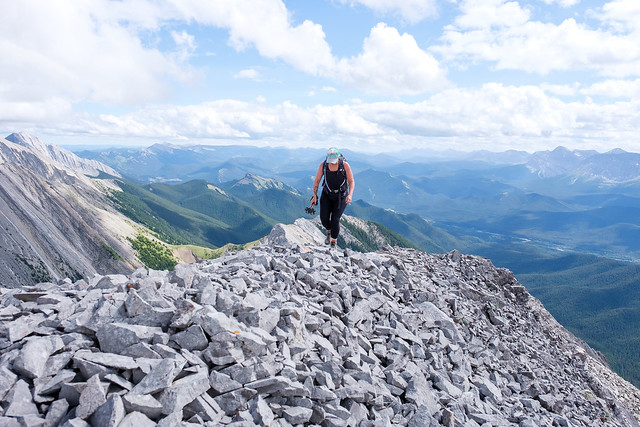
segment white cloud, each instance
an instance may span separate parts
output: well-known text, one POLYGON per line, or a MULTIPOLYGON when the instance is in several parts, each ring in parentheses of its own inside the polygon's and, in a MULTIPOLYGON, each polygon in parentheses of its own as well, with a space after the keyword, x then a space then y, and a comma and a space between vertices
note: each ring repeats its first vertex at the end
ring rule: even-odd
MULTIPOLYGON (((507 86, 490 82, 475 90, 451 88, 418 103, 390 102, 340 104, 327 106, 319 105, 304 107, 289 102, 273 105, 224 100, 186 106, 153 106, 122 115, 78 116, 73 120, 56 124, 56 128, 63 132, 83 131, 94 134, 118 137, 171 140, 217 140, 258 143, 265 142, 282 145, 313 144, 323 145, 330 141, 353 148, 357 147, 381 151, 429 143, 466 150, 478 148, 537 150, 588 143, 590 148, 617 146, 632 150, 640 144, 637 125, 640 120, 640 105, 637 100, 599 104, 592 102, 565 102, 534 86, 507 86)), ((600 89, 595 86, 589 89, 595 94, 600 89)))
POLYGON ((253 69, 244 69, 234 75, 234 78, 241 78, 245 79, 256 80, 256 81, 260 80, 260 74, 257 70, 253 69))
POLYGON ((541 84, 540 87, 544 91, 553 95, 562 96, 574 96, 578 93, 580 88, 580 84, 576 82, 576 83, 569 85, 560 85, 544 83, 541 84))
POLYGON ((181 62, 188 60, 192 56, 196 49, 195 37, 185 31, 171 31, 171 35, 178 49, 176 53, 177 59, 181 62))
POLYGON ((437 0, 405 0, 399 1, 377 0, 339 0, 343 3, 360 4, 382 14, 395 14, 401 17, 405 21, 412 24, 419 22, 426 18, 432 17, 437 15, 437 0))
POLYGON ((414 94, 432 91, 445 84, 445 73, 433 56, 420 48, 410 34, 400 35, 396 29, 380 24, 373 28, 363 45, 363 51, 358 57, 339 60, 333 56, 321 26, 308 20, 297 26, 293 26, 287 10, 280 0, 245 0, 243 1, 226 3, 213 11, 198 13, 194 10, 189 13, 190 18, 229 29, 231 45, 240 50, 253 46, 265 57, 280 59, 305 72, 320 76, 334 78, 345 84, 371 93, 404 94, 414 94))
POLYGON ((558 4, 562 7, 566 8, 571 7, 580 3, 581 0, 541 0, 548 5, 557 3, 558 4))
POLYGON ((553 71, 582 70, 594 70, 604 75, 621 77, 640 75, 640 41, 637 34, 609 32, 601 29, 592 29, 572 18, 557 24, 529 20, 526 10, 520 9, 517 3, 500 0, 484 0, 480 3, 468 1, 461 5, 462 15, 456 18, 455 24, 447 27, 442 38, 443 45, 432 48, 449 61, 456 63, 468 60, 494 62, 497 69, 521 70, 532 73, 547 74, 553 71), (508 9, 508 13, 500 13, 508 9))
POLYGON ((620 31, 640 31, 640 3, 636 0, 614 0, 606 3, 599 9, 596 15, 599 19, 620 31))
POLYGON ((242 0, 212 3, 208 1, 195 0, 187 1, 171 0, 183 19, 227 29, 229 33, 229 44, 237 50, 242 50, 254 47, 263 57, 282 60, 305 72, 312 74, 321 74, 332 68, 334 59, 321 26, 307 19, 298 25, 293 25, 289 12, 281 0, 242 0))
POLYGON ((495 27, 513 27, 523 25, 529 20, 530 16, 529 11, 520 7, 519 3, 514 1, 494 0, 464 0, 460 6, 462 14, 455 18, 455 26, 462 29, 486 28, 495 27))
POLYGON ((64 98, 71 102, 87 101, 97 103, 134 105, 161 98, 168 93, 169 89, 164 80, 168 75, 179 80, 187 79, 191 74, 190 70, 181 68, 172 56, 145 46, 132 28, 121 22, 109 6, 116 3, 99 0, 88 2, 64 1, 48 2, 27 0, 18 2, 0 2, 0 12, 4 21, 0 28, 0 56, 11 59, 4 62, 0 70, 0 81, 4 82, 1 95, 2 100, 45 102, 49 99, 64 98))
POLYGON ((340 60, 337 69, 338 78, 347 85, 361 89, 368 92, 395 94, 414 94, 437 91, 448 85, 444 71, 434 57, 420 48, 414 38, 408 34, 399 34, 396 29, 381 23, 377 25, 372 29, 368 38, 364 41, 362 53, 356 57, 340 60))
POLYGON ((596 83, 579 91, 583 94, 591 96, 602 96, 611 98, 634 99, 640 99, 640 79, 634 80, 608 80, 596 83))
MULTIPOLYGON (((362 54, 354 58, 340 60, 333 55, 321 26, 308 20, 295 24, 282 0, 239 0, 231 2, 214 2, 199 0, 136 0, 79 2, 72 0, 47 1, 25 0, 0 2, 0 12, 4 22, 0 29, 0 55, 8 59, 0 69, 0 108, 9 110, 11 103, 22 102, 46 103, 55 99, 62 99, 71 104, 88 102, 93 104, 136 106, 167 99, 172 93, 172 82, 191 84, 203 81, 203 70, 194 69, 189 63, 198 49, 211 50, 204 41, 196 43, 195 36, 183 30, 170 30, 178 23, 194 23, 228 29, 229 44, 239 50, 254 48, 262 57, 280 60, 306 73, 331 79, 368 92, 397 94, 426 92, 436 90, 444 83, 444 72, 432 56, 419 48, 413 37, 386 26, 376 26, 365 41, 362 54), (174 47, 164 48, 160 38, 166 28, 174 47)), ((243 70, 236 77, 259 78, 255 71, 243 70)), ((426 7, 431 2, 410 2, 415 8, 426 7)))

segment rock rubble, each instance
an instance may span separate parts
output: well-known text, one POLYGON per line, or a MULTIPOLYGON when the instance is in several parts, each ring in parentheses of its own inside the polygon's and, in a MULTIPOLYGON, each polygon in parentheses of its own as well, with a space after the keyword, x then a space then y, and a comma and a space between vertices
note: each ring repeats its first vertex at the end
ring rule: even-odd
POLYGON ((599 355, 561 327, 507 270, 495 268, 488 260, 454 252, 437 255, 390 247, 375 253, 362 253, 293 244, 280 240, 195 265, 179 264, 172 273, 141 269, 130 275, 107 275, 74 282, 42 283, 28 289, 0 289, 0 426, 137 426, 216 425, 429 426, 638 426, 640 392, 610 371, 599 355))

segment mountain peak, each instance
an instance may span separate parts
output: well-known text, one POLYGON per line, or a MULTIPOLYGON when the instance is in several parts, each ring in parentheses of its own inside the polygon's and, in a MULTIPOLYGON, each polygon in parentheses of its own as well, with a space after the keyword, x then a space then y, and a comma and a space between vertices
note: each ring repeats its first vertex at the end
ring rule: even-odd
POLYGON ((6 137, 5 139, 16 144, 33 149, 36 151, 49 156, 48 146, 37 137, 25 132, 19 132, 17 133, 13 133, 6 137))
POLYGON ((607 152, 607 154, 627 154, 630 153, 620 148, 616 148, 607 152))
POLYGON ((266 178, 250 173, 246 173, 246 175, 235 183, 234 186, 244 186, 242 185, 252 186, 258 189, 279 188, 283 188, 283 184, 276 180, 271 178, 266 178))
MULTIPOLYGON (((42 164, 38 169, 42 172, 49 169, 50 165, 58 168, 63 167, 71 170, 75 172, 90 176, 97 176, 102 172, 113 176, 120 177, 119 173, 110 167, 98 161, 81 158, 74 153, 61 147, 54 145, 47 145, 37 137, 25 132, 13 133, 5 138, 5 140, 26 148, 37 154, 38 162, 42 164)), ((14 159, 19 163, 26 161, 33 163, 34 159, 20 160, 14 159)))

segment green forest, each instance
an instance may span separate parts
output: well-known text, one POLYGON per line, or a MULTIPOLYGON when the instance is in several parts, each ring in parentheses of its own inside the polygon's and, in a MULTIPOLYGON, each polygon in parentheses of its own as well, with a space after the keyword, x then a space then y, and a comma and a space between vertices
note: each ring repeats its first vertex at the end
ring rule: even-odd
POLYGON ((140 260, 146 268, 157 270, 167 270, 172 271, 177 264, 176 260, 173 256, 171 250, 165 245, 157 241, 148 238, 140 234, 138 234, 135 239, 128 238, 137 254, 140 260))

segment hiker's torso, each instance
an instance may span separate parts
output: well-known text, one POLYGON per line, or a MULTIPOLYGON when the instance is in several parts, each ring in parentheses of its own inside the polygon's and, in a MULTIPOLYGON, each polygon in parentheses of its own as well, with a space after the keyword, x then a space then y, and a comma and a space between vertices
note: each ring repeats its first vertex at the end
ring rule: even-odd
POLYGON ((346 175, 343 169, 344 168, 340 168, 339 164, 336 164, 336 170, 332 172, 331 167, 333 166, 327 165, 325 173, 325 181, 326 179, 325 191, 328 185, 330 191, 334 193, 342 187, 343 192, 346 191, 347 186, 346 181, 346 175))

